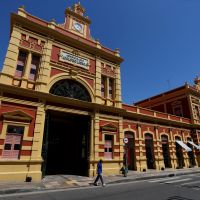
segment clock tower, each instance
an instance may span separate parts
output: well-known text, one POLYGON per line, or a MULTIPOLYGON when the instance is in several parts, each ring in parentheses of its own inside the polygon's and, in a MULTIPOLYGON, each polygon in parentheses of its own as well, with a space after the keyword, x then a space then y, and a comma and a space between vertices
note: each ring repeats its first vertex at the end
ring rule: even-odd
POLYGON ((61 24, 60 26, 65 29, 73 33, 85 38, 90 39, 91 39, 90 32, 90 27, 89 27, 91 22, 89 18, 84 16, 85 10, 81 5, 80 2, 76 4, 71 8, 72 7, 68 7, 65 11, 65 20, 64 24, 61 24))

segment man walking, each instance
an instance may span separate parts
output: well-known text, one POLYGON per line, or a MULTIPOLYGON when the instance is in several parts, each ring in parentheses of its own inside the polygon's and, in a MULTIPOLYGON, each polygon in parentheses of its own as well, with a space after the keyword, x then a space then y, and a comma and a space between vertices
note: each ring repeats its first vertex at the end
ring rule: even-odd
POLYGON ((97 176, 95 180, 94 185, 97 186, 97 183, 100 177, 100 179, 103 187, 104 185, 105 187, 105 184, 103 180, 102 173, 102 162, 104 162, 100 159, 97 165, 97 176))

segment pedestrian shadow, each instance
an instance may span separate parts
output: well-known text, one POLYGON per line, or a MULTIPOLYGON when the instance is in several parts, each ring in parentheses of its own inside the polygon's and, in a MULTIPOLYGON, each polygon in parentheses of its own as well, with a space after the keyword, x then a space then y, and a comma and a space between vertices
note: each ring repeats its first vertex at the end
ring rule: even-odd
POLYGON ((168 197, 167 200, 195 200, 193 199, 187 198, 179 196, 171 196, 173 197, 168 197))

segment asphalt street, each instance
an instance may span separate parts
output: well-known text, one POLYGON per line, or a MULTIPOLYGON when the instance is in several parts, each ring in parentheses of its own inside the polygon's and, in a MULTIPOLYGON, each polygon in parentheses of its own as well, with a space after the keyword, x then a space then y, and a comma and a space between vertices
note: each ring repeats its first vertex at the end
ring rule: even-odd
POLYGON ((110 184, 105 187, 99 186, 94 186, 78 188, 56 191, 52 191, 50 192, 46 191, 37 193, 25 194, 18 194, 3 196, 0 197, 1 200, 40 200, 38 199, 47 200, 200 200, 200 175, 194 174, 186 175, 180 176, 151 179, 139 181, 124 183, 110 184))

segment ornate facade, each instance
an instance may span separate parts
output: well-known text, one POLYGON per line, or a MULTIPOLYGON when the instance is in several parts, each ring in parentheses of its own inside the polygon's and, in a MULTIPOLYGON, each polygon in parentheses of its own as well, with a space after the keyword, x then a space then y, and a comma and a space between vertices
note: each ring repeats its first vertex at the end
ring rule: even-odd
POLYGON ((200 126, 198 122, 199 112, 199 88, 191 88, 187 85, 179 90, 174 90, 165 95, 173 96, 173 102, 161 96, 158 104, 158 98, 151 98, 155 101, 140 102, 136 105, 127 105, 122 103, 121 94, 120 64, 123 60, 120 56, 118 48, 113 51, 103 46, 98 40, 94 40, 90 34, 90 19, 84 15, 85 11, 81 4, 76 4, 71 8, 67 8, 65 12, 65 19, 63 24, 57 24, 54 20, 47 22, 29 14, 22 6, 18 10, 18 14, 11 14, 11 34, 7 52, 0 79, 0 180, 19 180, 24 181, 28 177, 32 177, 32 181, 40 181, 43 176, 50 174, 71 174, 91 176, 96 175, 96 164, 100 158, 104 160, 104 174, 119 174, 126 154, 129 170, 145 171, 149 169, 162 170, 166 168, 192 167, 200 165, 199 148, 199 134, 200 126), (167 101, 174 107, 169 111, 165 110, 167 106, 167 101), (128 144, 124 144, 124 137, 128 137, 128 144), (159 108, 163 106, 164 110, 156 109, 156 105, 159 108), (179 98, 182 94, 183 99, 179 98))

